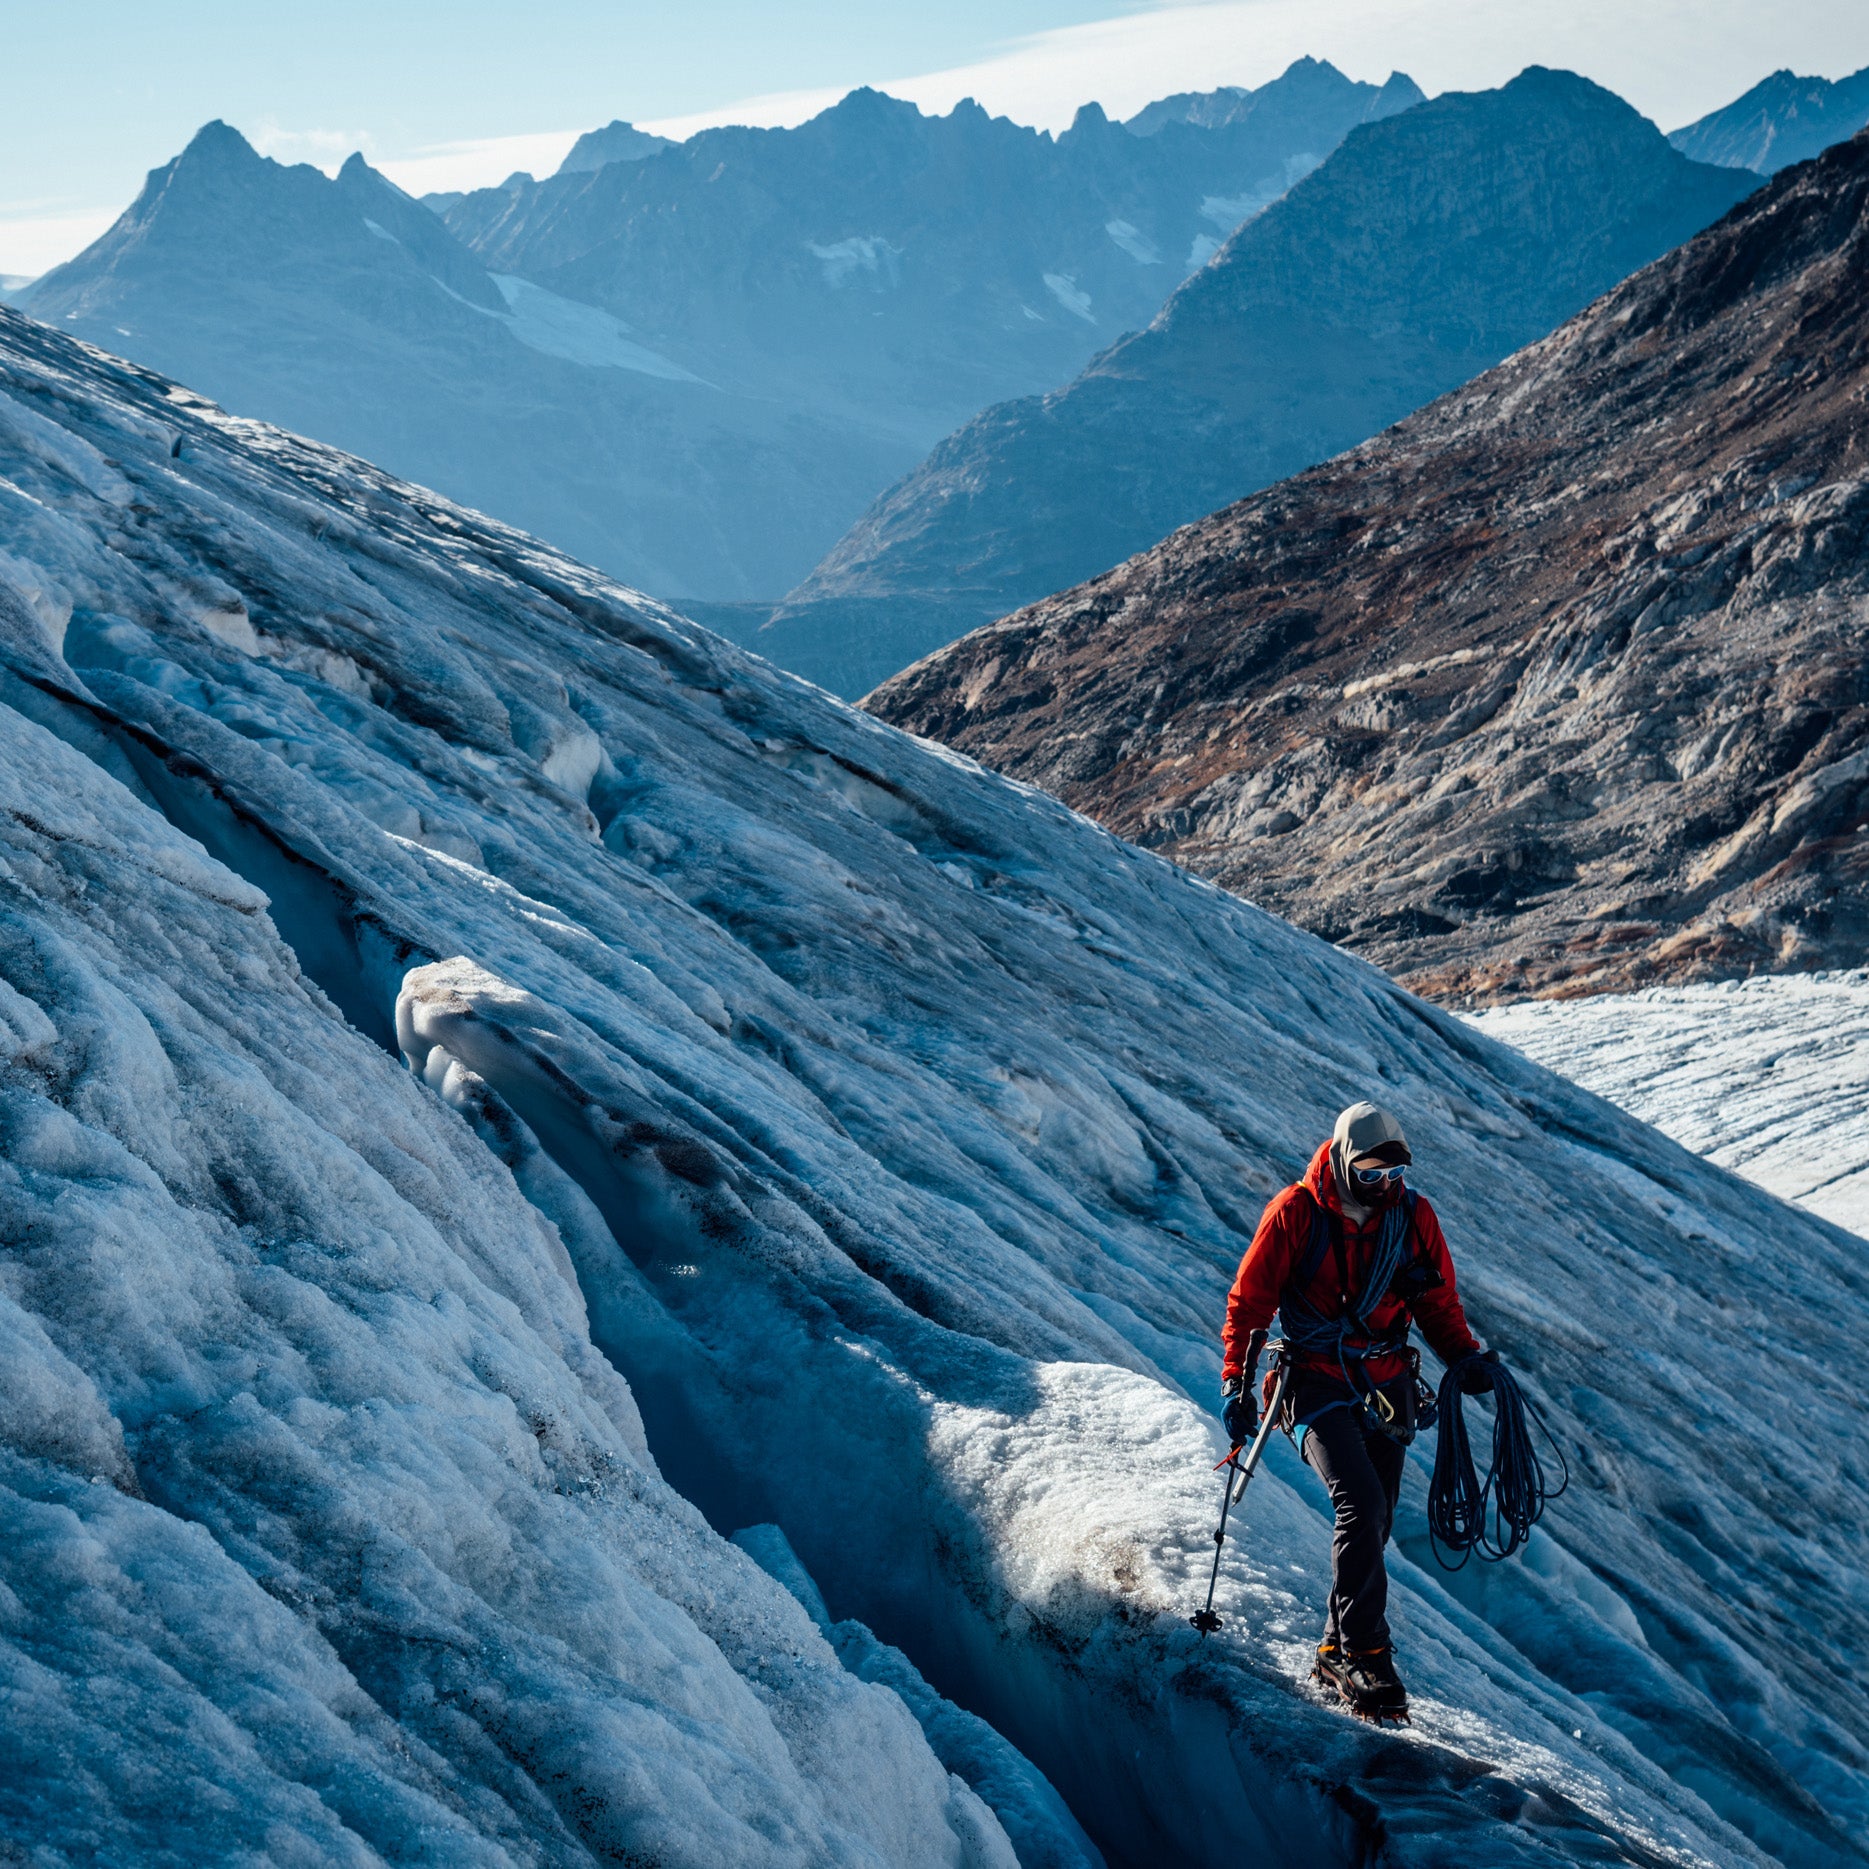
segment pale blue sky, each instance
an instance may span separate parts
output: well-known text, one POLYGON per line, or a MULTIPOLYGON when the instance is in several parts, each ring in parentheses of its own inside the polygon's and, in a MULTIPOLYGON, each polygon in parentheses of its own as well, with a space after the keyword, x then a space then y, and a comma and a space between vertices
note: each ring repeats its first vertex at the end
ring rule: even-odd
POLYGON ((688 0, 675 4, 602 4, 592 0, 324 0, 315 6, 255 0, 0 0, 7 83, 0 118, 0 273, 34 273, 87 243, 206 119, 224 117, 277 157, 333 165, 356 146, 414 189, 493 181, 516 166, 548 171, 576 131, 618 116, 684 129, 706 120, 795 121, 856 83, 875 82, 937 110, 968 93, 1020 120, 1058 128, 1087 97, 1123 113, 1168 90, 1265 81, 1301 52, 1331 58, 1354 77, 1380 79, 1399 65, 1431 91, 1497 84, 1530 61, 1569 66, 1607 83, 1670 128, 1731 97, 1778 64, 1835 76, 1869 63, 1869 4, 1862 0, 1224 0, 1154 7, 1118 0, 688 0))

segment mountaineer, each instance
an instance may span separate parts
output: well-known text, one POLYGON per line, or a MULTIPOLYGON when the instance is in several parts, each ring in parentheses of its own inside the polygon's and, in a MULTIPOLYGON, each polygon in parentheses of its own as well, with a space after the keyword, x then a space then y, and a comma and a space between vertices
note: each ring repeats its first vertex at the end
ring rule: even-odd
POLYGON ((1386 1608, 1388 1585, 1384 1559, 1407 1452, 1427 1390, 1419 1388, 1419 1354, 1407 1343, 1411 1318, 1446 1365, 1472 1358, 1458 1383, 1463 1394, 1491 1393, 1497 1357, 1482 1352, 1465 1319, 1445 1238, 1431 1204, 1403 1184, 1411 1155, 1400 1125, 1390 1113, 1366 1101, 1344 1110, 1302 1179, 1270 1200, 1230 1291, 1224 1332, 1223 1423, 1236 1449, 1254 1435, 1260 1412, 1253 1381, 1275 1312, 1294 1365, 1277 1425, 1302 1435, 1301 1455, 1325 1483, 1335 1510, 1331 1590, 1315 1676, 1365 1719, 1406 1720, 1408 1698, 1394 1667, 1386 1608))

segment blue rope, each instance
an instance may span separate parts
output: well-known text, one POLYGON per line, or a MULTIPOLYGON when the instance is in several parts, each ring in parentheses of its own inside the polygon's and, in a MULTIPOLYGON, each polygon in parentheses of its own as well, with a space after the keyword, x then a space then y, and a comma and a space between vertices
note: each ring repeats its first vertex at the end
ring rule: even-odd
POLYGON ((1443 1569, 1458 1571, 1476 1552, 1483 1561, 1501 1561, 1522 1546, 1549 1502, 1567 1490, 1569 1474, 1563 1451, 1540 1410, 1503 1365, 1492 1360, 1494 1417, 1491 1465, 1483 1483, 1477 1475, 1463 1412, 1462 1375, 1484 1359, 1474 1354, 1448 1366, 1439 1389, 1436 1452, 1428 1490, 1427 1513, 1432 1548, 1443 1569), (1528 1424, 1534 1420, 1564 1474, 1556 1488, 1550 1488, 1528 1424))

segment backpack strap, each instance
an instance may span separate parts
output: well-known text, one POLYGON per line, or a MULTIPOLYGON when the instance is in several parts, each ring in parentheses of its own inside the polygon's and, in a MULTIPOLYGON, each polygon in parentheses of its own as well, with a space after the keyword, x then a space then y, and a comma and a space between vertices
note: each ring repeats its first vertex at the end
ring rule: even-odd
POLYGON ((1332 1236, 1332 1217, 1311 1192, 1299 1184, 1311 1209, 1310 1233, 1305 1254, 1288 1283, 1287 1289, 1303 1297, 1320 1268, 1330 1248, 1332 1236))

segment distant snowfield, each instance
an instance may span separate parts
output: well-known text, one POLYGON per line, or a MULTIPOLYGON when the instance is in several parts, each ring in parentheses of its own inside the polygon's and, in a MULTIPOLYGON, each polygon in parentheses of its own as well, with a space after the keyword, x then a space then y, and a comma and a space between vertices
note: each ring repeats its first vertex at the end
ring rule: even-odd
POLYGON ((891 730, 520 535, 0 311, 0 1794, 0 1850, 39 1860, 554 1863, 969 1869, 1143 1865, 1860 1864, 1869 1814, 1868 1277, 1859 1240, 1767 1196, 1336 951, 965 760, 891 730), (1299 1169, 1341 1105, 1371 1092, 1396 1105, 1452 1242, 1473 1319, 1550 1412, 1575 1476, 1519 1562, 1445 1577, 1426 1556, 1421 1456, 1401 1501, 1392 1603, 1417 1725, 1379 1734, 1326 1707, 1305 1680, 1328 1570, 1329 1525, 1318 1486, 1280 1441, 1227 1549, 1212 1641, 1189 1628, 1212 1554, 1218 1325, 1228 1281, 1268 1194, 1299 1169))
POLYGON ((1869 971, 1757 978, 1573 1000, 1529 1002, 1470 1015, 1473 1025, 1614 1103, 1703 1156, 1859 1234, 1869 1236, 1869 971))
MULTIPOLYGON (((629 326, 601 308, 564 298, 518 275, 490 274, 507 308, 503 313, 474 303, 436 277, 432 282, 449 297, 474 312, 503 324, 517 341, 538 352, 591 368, 612 368, 665 380, 703 383, 700 378, 635 339, 629 326)), ((375 235, 392 242, 397 238, 367 218, 363 224, 375 235)))
POLYGON ((603 309, 563 297, 517 275, 492 274, 493 278, 507 304, 509 327, 521 342, 540 352, 591 367, 617 368, 666 380, 698 382, 702 379, 636 340, 627 325, 603 309))

